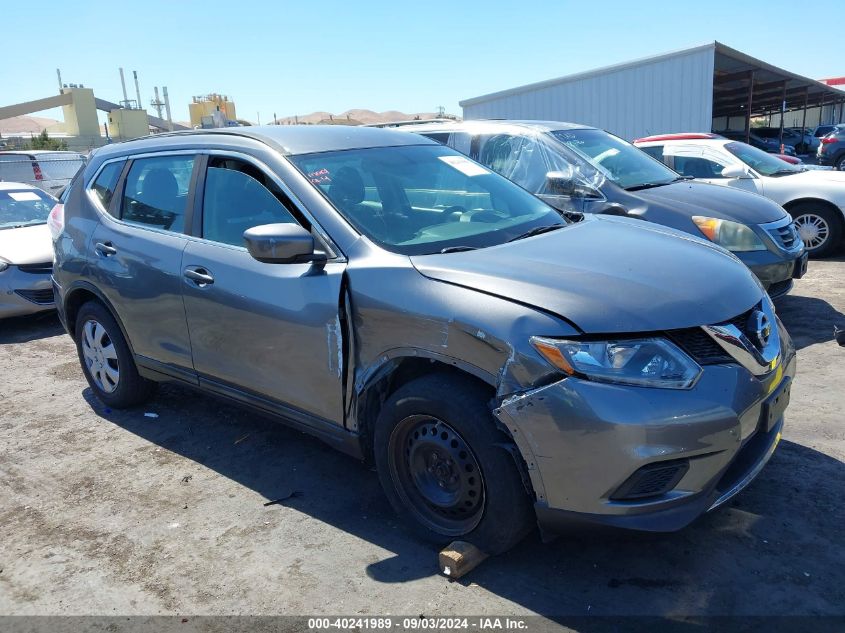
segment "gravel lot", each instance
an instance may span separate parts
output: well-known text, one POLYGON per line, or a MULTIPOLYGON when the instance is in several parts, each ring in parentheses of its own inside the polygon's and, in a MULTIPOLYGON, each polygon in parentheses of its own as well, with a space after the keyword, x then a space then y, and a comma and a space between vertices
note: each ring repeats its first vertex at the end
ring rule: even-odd
POLYGON ((112 412, 95 400, 83 379, 71 341, 53 315, 0 322, 0 588, 0 614, 543 614, 581 631, 586 615, 845 615, 845 513, 841 499, 845 483, 845 350, 832 341, 833 322, 845 325, 845 259, 811 262, 809 274, 777 308, 799 347, 799 368, 782 445, 762 475, 737 500, 679 533, 663 535, 610 532, 575 533, 544 546, 535 534, 508 554, 487 561, 465 579, 452 583, 436 574, 436 552, 411 538, 398 524, 380 490, 375 473, 308 436, 181 388, 165 386, 157 400, 141 410, 112 412), (264 503, 300 493, 271 506, 264 503))

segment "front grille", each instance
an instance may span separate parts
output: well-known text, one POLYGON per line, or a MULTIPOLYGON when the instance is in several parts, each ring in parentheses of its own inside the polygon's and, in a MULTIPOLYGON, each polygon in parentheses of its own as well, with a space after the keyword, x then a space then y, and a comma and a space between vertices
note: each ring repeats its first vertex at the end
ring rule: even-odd
MULTIPOLYGON (((729 362, 737 362, 723 348, 700 327, 687 328, 667 331, 666 335, 677 345, 689 354, 700 365, 719 364, 729 362)), ((733 325, 742 332, 746 332, 748 319, 755 307, 725 322, 733 325)))
POLYGON ((610 498, 614 500, 630 500, 656 496, 666 493, 677 485, 689 468, 688 460, 682 459, 649 464, 640 468, 623 483, 610 498))
POLYGON ((737 328, 741 333, 746 333, 747 328, 748 320, 752 312, 757 309, 758 306, 754 306, 754 307, 732 319, 728 321, 737 328))
POLYGON ((779 246, 786 250, 792 250, 796 246, 800 239, 798 234, 793 224, 789 223, 782 226, 767 229, 769 234, 775 242, 779 246))
POLYGON ((54 301, 53 291, 50 287, 49 289, 35 290, 15 290, 16 294, 33 303, 40 305, 52 304, 54 301))
POLYGON ((17 267, 22 272, 32 274, 52 274, 52 262, 46 262, 48 263, 24 264, 17 267))
POLYGON ((691 356, 701 365, 716 364, 734 361, 701 327, 694 327, 685 329, 667 331, 668 337, 691 356))

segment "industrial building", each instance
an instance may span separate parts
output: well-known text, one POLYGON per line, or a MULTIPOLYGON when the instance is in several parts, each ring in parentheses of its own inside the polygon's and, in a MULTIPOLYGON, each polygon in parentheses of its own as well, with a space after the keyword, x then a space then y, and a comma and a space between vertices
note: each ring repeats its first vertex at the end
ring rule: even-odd
POLYGON ((749 131, 752 119, 766 116, 768 125, 780 126, 782 108, 784 125, 811 127, 824 123, 845 122, 845 92, 831 85, 784 70, 714 41, 704 45, 510 89, 461 101, 464 119, 498 118, 571 121, 602 128, 629 140, 652 134, 733 129, 749 131))
POLYGON ((172 121, 167 88, 163 88, 164 102, 158 98, 158 87, 155 88, 155 98, 152 104, 157 110, 158 116, 149 115, 143 107, 137 73, 133 71, 137 99, 128 99, 123 69, 119 68, 123 99, 119 104, 95 97, 93 89, 72 83, 66 84, 62 82, 61 73, 57 70, 59 94, 21 103, 0 106, 0 120, 34 113, 58 107, 62 108, 63 121, 50 130, 51 134, 65 141, 71 150, 84 151, 101 146, 111 141, 127 140, 150 134, 151 130, 162 131, 188 129, 172 121), (102 130, 98 120, 98 110, 108 113, 106 125, 102 130), (166 112, 166 119, 162 118, 162 107, 166 112))
POLYGON ((227 96, 213 93, 206 95, 193 97, 192 101, 189 105, 189 111, 191 127, 198 128, 224 127, 230 122, 236 122, 237 118, 234 102, 227 96))

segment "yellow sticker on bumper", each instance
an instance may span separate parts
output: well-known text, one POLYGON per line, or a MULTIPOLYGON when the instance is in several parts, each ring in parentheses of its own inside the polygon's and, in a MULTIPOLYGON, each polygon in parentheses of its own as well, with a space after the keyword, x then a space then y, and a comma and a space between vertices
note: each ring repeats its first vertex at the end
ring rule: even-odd
POLYGON ((768 386, 767 395, 771 394, 777 389, 780 384, 783 377, 783 364, 780 364, 777 368, 768 386))

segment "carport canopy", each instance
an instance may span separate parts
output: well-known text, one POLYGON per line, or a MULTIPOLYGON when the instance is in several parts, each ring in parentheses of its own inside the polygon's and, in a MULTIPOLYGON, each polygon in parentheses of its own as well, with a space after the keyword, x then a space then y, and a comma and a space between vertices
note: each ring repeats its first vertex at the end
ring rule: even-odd
MULTIPOLYGON (((845 105, 845 92, 819 81, 789 72, 716 42, 715 50, 713 86, 713 118, 724 117, 745 117, 746 140, 750 131, 750 118, 804 110, 804 126, 806 126, 806 109, 811 108, 833 107, 835 117, 836 106, 840 108, 837 120, 842 118, 842 110, 845 105)), ((784 116, 780 116, 782 129, 784 116)))

